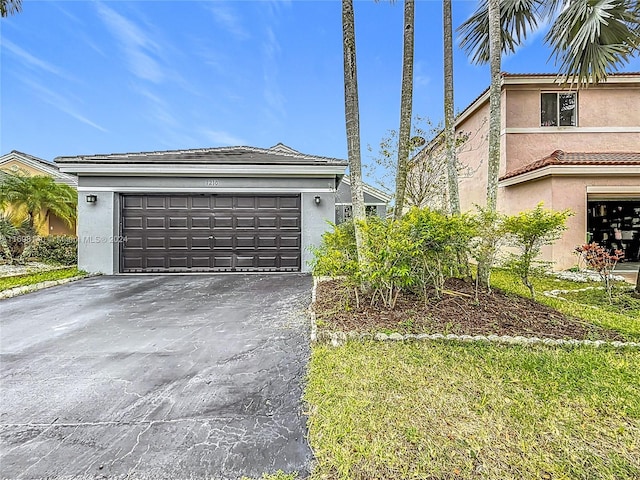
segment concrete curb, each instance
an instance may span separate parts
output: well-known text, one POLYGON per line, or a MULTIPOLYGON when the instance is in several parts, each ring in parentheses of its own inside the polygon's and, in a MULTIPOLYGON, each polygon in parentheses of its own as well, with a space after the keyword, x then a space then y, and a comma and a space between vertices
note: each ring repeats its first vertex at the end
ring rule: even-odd
POLYGON ((97 275, 82 275, 56 280, 46 281, 34 284, 24 286, 16 287, 0 292, 0 300, 11 298, 21 295, 34 292, 40 290, 51 287, 64 284, 91 277, 97 275))
POLYGON ((432 334, 407 334, 393 333, 389 334, 383 333, 362 333, 351 331, 347 332, 337 331, 318 331, 315 314, 313 307, 316 300, 316 290, 318 283, 331 279, 326 277, 314 277, 311 305, 309 307, 309 314, 311 325, 311 343, 326 343, 336 347, 341 345, 348 341, 445 341, 495 343, 500 344, 523 345, 574 346, 609 347, 618 348, 640 348, 640 342, 628 342, 595 340, 561 339, 517 336, 480 335, 432 334))

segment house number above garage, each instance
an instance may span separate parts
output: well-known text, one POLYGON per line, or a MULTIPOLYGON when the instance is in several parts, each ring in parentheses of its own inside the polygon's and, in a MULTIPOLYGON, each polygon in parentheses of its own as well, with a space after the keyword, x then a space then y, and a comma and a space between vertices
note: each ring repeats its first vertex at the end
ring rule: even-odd
POLYGON ((214 187, 219 185, 219 180, 217 179, 210 179, 206 180, 206 186, 214 186, 214 187))

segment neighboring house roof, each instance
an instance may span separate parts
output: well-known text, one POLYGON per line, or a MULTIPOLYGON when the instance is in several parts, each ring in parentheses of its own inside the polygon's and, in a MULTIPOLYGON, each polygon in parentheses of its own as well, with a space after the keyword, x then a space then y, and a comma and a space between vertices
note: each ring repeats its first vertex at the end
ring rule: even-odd
MULTIPOLYGON (((505 186, 537 178, 552 173, 549 167, 569 167, 573 166, 582 167, 606 167, 606 169, 598 168, 598 174, 613 174, 628 173, 620 171, 614 167, 620 167, 624 168, 632 166, 640 166, 640 152, 565 152, 561 150, 556 150, 550 155, 507 173, 499 179, 505 186), (526 174, 532 174, 525 177, 526 174)), ((566 173, 579 173, 577 169, 572 169, 566 173)), ((635 173, 640 175, 640 168, 637 168, 635 173)))
POLYGON ((215 164, 290 165, 347 165, 346 160, 304 154, 280 143, 268 149, 245 146, 223 147, 182 150, 157 151, 133 153, 118 153, 81 156, 67 156, 55 158, 56 163, 63 164, 84 163, 116 163, 125 164, 129 163, 142 164, 148 163, 153 164, 164 163, 177 164, 181 163, 198 164, 215 164))
MULTIPOLYGON (((363 188, 364 192, 386 203, 391 202, 392 196, 366 183, 363 183, 363 188)), ((341 181, 346 184, 350 186, 351 185, 349 176, 345 175, 341 181)))
POLYGON ((53 177, 57 183, 63 183, 75 187, 77 186, 77 178, 74 176, 66 173, 60 172, 58 166, 53 163, 35 156, 14 150, 0 157, 0 169, 5 164, 14 161, 21 163, 31 168, 39 171, 46 175, 53 177))

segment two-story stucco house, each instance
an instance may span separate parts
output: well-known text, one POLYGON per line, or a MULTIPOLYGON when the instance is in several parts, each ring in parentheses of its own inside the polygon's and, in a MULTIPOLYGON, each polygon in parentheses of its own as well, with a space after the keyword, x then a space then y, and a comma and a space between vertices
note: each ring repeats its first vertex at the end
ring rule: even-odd
MULTIPOLYGON (((542 201, 546 207, 557 210, 570 209, 576 214, 568 220, 568 229, 560 240, 544 251, 544 259, 554 261, 556 268, 567 268, 576 264, 574 246, 593 240, 612 248, 624 249, 627 261, 638 261, 640 256, 640 73, 611 74, 605 83, 577 90, 557 83, 557 76, 552 74, 502 74, 501 156, 498 207, 501 212, 512 214, 532 208, 542 201)), ((468 210, 485 203, 487 177, 489 94, 487 89, 459 115, 456 121, 456 132, 469 134, 469 144, 458 153, 461 166, 460 191, 462 210, 468 210)))

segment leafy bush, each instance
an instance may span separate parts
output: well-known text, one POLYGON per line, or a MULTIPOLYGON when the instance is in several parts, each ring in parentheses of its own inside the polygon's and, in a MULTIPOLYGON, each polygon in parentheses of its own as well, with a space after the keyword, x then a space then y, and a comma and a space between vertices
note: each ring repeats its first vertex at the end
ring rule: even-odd
POLYGON ((349 221, 338 225, 331 223, 332 230, 324 233, 320 247, 313 249, 314 258, 313 265, 313 274, 319 276, 341 276, 345 275, 354 279, 358 272, 358 266, 355 236, 355 230, 353 221, 349 221))
POLYGON ((471 257, 475 259, 477 263, 477 284, 483 285, 491 292, 491 275, 492 269, 497 262, 499 253, 501 248, 505 242, 505 228, 504 224, 505 216, 497 212, 477 206, 477 211, 472 218, 475 231, 475 235, 470 241, 470 251, 471 257))
POLYGON ((418 246, 410 236, 407 228, 408 223, 403 220, 384 220, 377 218, 371 218, 366 222, 361 222, 361 228, 365 239, 364 254, 367 261, 360 265, 361 281, 373 290, 374 299, 378 294, 386 307, 394 308, 399 294, 404 289, 411 286, 415 281, 412 271, 412 256, 416 251, 418 246))
POLYGON ((78 243, 77 238, 69 236, 48 236, 46 237, 41 237, 39 242, 35 247, 32 253, 32 258, 47 263, 54 263, 64 265, 73 265, 77 264, 77 257, 78 243))
POLYGON ((536 260, 540 253, 542 246, 553 244, 562 234, 566 227, 566 219, 574 213, 570 210, 556 211, 545 209, 540 202, 535 209, 522 212, 505 218, 504 223, 505 230, 508 235, 508 243, 519 250, 518 254, 511 254, 506 264, 522 281, 529 290, 532 298, 535 298, 534 286, 530 279, 533 272, 546 266, 550 263, 536 260))
POLYGON ((466 215, 447 215, 428 209, 413 208, 402 219, 404 226, 402 230, 408 233, 412 248, 407 252, 410 256, 411 262, 411 272, 415 281, 410 283, 420 286, 421 292, 426 298, 426 291, 429 286, 434 287, 437 297, 441 294, 446 278, 461 275, 459 258, 466 258, 469 252, 471 239, 476 235, 476 228, 471 218, 466 215))
POLYGON ((595 270, 600 276, 603 282, 608 297, 609 303, 612 303, 612 273, 618 261, 624 257, 624 252, 621 250, 615 250, 611 253, 597 243, 593 242, 592 243, 579 246, 575 248, 575 251, 586 264, 588 268, 595 270))
POLYGON ((333 226, 333 230, 324 234, 322 245, 315 250, 314 275, 346 275, 352 285, 362 287, 373 293, 373 299, 379 298, 385 306, 393 308, 401 291, 412 290, 426 298, 429 287, 433 287, 439 297, 446 278, 459 274, 459 257, 468 253, 470 240, 475 234, 475 228, 471 219, 465 215, 448 216, 431 210, 414 208, 399 220, 386 220, 374 217, 360 224, 364 238, 364 256, 366 260, 358 264, 355 242, 354 226, 352 222, 333 226))
POLYGON ((38 238, 30 224, 28 219, 22 218, 14 214, 5 212, 0 212, 0 259, 7 263, 12 264, 24 262, 25 258, 30 254, 31 247, 34 245, 38 238))

